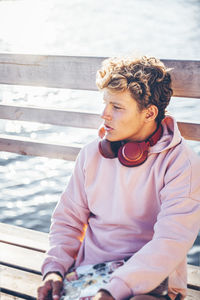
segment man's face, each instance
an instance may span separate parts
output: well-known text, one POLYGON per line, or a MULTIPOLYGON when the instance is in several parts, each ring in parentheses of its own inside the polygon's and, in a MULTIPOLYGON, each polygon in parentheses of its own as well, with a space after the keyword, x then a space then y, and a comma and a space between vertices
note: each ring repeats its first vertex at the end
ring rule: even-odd
POLYGON ((129 91, 121 92, 112 92, 108 89, 105 89, 103 93, 103 98, 105 103, 105 107, 103 111, 101 116, 104 121, 104 125, 106 133, 105 134, 105 138, 110 141, 117 141, 121 140, 132 141, 141 141, 144 139, 145 133, 144 131, 146 122, 145 123, 146 118, 145 118, 147 109, 140 111, 137 102, 132 97, 129 91))

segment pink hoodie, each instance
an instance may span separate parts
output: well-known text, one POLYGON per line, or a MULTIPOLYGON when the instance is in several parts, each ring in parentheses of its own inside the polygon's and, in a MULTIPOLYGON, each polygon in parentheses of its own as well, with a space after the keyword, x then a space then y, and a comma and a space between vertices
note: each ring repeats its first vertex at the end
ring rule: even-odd
POLYGON ((138 167, 129 168, 121 165, 118 159, 107 159, 101 156, 98 149, 98 139, 87 145, 80 151, 72 177, 53 214, 50 235, 50 247, 42 268, 43 274, 53 271, 59 271, 63 276, 74 263, 78 266, 131 257, 123 266, 118 268, 112 275, 110 282, 104 288, 110 291, 114 298, 118 300, 134 295, 147 293, 157 287, 169 275, 169 295, 173 300, 177 293, 181 293, 183 298, 186 294, 186 256, 198 233, 200 226, 200 159, 187 145, 180 135, 177 125, 172 117, 167 116, 162 123, 164 131, 162 137, 157 144, 151 147, 147 161, 138 167), (84 234, 85 224, 88 224, 83 243, 81 240, 84 234))

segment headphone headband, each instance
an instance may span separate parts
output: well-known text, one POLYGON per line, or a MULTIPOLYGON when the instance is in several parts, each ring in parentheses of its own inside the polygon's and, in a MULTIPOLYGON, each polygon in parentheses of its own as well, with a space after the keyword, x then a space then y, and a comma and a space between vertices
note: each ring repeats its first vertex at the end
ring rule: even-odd
POLYGON ((162 125, 159 125, 155 132, 145 141, 149 141, 150 145, 150 146, 154 146, 161 137, 163 133, 163 129, 162 125))

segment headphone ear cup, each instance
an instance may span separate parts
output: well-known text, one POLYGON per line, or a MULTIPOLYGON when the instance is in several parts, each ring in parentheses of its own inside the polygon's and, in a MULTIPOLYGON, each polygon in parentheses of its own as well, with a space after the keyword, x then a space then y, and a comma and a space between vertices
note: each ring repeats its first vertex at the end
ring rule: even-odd
POLYGON ((116 152, 115 154, 111 146, 111 142, 105 139, 103 139, 103 140, 99 142, 99 150, 101 154, 104 158, 109 158, 111 159, 117 157, 117 156, 116 152))
POLYGON ((138 143, 133 142, 129 142, 119 148, 118 154, 118 158, 121 163, 125 166, 130 167, 138 166, 145 162, 148 156, 149 143, 144 142, 138 143))
POLYGON ((116 158, 118 155, 118 151, 121 145, 121 141, 119 141, 111 142, 106 139, 104 139, 99 142, 99 151, 104 158, 111 158, 109 159, 116 158))

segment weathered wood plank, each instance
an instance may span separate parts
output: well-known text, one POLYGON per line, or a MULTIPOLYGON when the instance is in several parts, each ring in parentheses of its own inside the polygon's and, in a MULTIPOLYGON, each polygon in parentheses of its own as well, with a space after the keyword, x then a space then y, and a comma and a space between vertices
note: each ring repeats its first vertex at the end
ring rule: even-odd
MULTIPOLYGON (((1 260, 3 264, 9 266, 22 269, 27 271, 34 272, 40 274, 41 266, 44 259, 44 253, 30 249, 24 248, 24 245, 26 248, 26 243, 21 246, 17 246, 13 245, 12 237, 10 237, 9 244, 1 242, 0 245, 1 260)), ((191 288, 195 287, 195 288, 200 290, 200 268, 196 266, 190 265, 187 266, 188 270, 188 286, 191 288)), ((20 232, 21 230, 17 231, 20 232)), ((30 233, 31 235, 31 230, 30 233)))
MULTIPOLYGON (((102 122, 98 114, 73 111, 45 108, 15 105, 8 105, 0 104, 0 118, 3 119, 15 120, 35 122, 46 123, 54 125, 69 126, 74 127, 87 128, 98 129, 101 123, 102 122)), ((200 124, 184 122, 178 122, 178 126, 180 131, 182 135, 185 139, 194 140, 200 141, 200 124)))
POLYGON ((200 98, 200 60, 196 61, 188 60, 167 60, 163 59, 162 61, 164 62, 166 66, 174 69, 171 71, 172 79, 173 95, 178 97, 199 98, 200 98))
POLYGON ((189 265, 187 266, 188 276, 188 284, 191 288, 192 287, 194 286, 199 288, 199 292, 200 290, 200 267, 191 265, 189 265))
POLYGON ((13 268, 5 266, 1 266, 1 282, 2 290, 5 294, 6 290, 11 294, 12 293, 15 295, 19 294, 20 295, 26 298, 31 297, 32 297, 36 298, 37 294, 37 289, 40 284, 41 284, 42 278, 40 275, 31 273, 13 268))
POLYGON ((0 241, 0 246, 1 260, 2 264, 16 268, 20 268, 21 269, 39 274, 41 274, 41 266, 44 259, 44 253, 37 251, 5 243, 1 242, 0 241))
MULTIPOLYGON (((54 125, 69 126, 73 127, 88 128, 96 129, 100 126, 101 122, 102 122, 98 114, 82 112, 45 108, 16 105, 10 105, 0 104, 0 118, 3 119, 15 120, 35 122, 46 123, 54 125)), ((200 141, 200 124, 191 123, 185 122, 178 122, 178 126, 181 133, 184 138, 187 139, 200 141)))
POLYGON ((199 300, 200 298, 200 291, 189 289, 188 290, 188 294, 186 298, 184 299, 187 300, 199 300))
POLYGON ((70 145, 69 146, 37 141, 34 141, 30 139, 29 138, 5 135, 0 135, 0 151, 3 151, 25 155, 36 156, 40 156, 59 159, 70 160, 75 160, 81 148, 70 145))
POLYGON ((0 83, 7 84, 27 85, 34 86, 43 86, 47 87, 92 90, 97 90, 95 82, 96 71, 99 67, 103 58, 99 57, 86 57, 66 56, 40 55, 18 54, 10 54, 4 53, 0 55, 0 83))
POLYGON ((4 293, 0 291, 0 299, 3 300, 19 300, 19 299, 21 300, 24 299, 17 296, 12 295, 4 293))
MULTIPOLYGON (((2 288, 3 286, 3 291, 8 290, 10 293, 13 292, 13 294, 20 294, 24 296, 36 297, 37 293, 37 288, 41 283, 41 276, 36 274, 31 274, 31 273, 5 266, 1 266, 1 278, 2 276, 1 284, 2 288)), ((189 300, 199 300, 200 292, 196 290, 188 289, 188 295, 186 299, 189 300)))
POLYGON ((0 119, 16 120, 23 121, 36 122, 62 126, 67 126, 83 128, 88 128, 95 129, 99 127, 101 123, 100 115, 93 113, 84 112, 76 111, 71 111, 62 109, 62 110, 50 108, 33 107, 29 106, 15 105, 10 105, 0 104, 0 119))
MULTIPOLYGON (((28 138, 10 135, 0 135, 0 151, 4 151, 14 153, 25 155, 46 157, 59 159, 70 160, 75 160, 81 148, 74 146, 49 143, 46 142, 34 141, 28 138)), ((200 141, 200 124, 189 123, 185 123, 177 122, 182 135, 186 139, 197 141, 200 141)))
MULTIPOLYGON (((96 72, 100 65, 104 57, 92 57, 60 56, 20 54, 14 54, 2 53, 0 56, 0 83, 5 84, 10 84, 51 87, 75 89, 92 90, 97 90, 95 80, 96 72)), ((174 94, 174 96, 181 97, 200 98, 200 61, 178 60, 163 60, 162 60, 168 67, 173 68, 172 75, 174 94)))
POLYGON ((22 246, 23 247, 41 252, 45 252, 47 250, 48 246, 48 234, 46 233, 41 232, 21 227, 3 223, 0 223, 0 231, 1 233, 0 238, 0 242, 2 242, 18 246, 22 246))
POLYGON ((182 136, 186 139, 189 140, 200 141, 200 124, 195 123, 181 122, 177 122, 178 126, 182 136))

